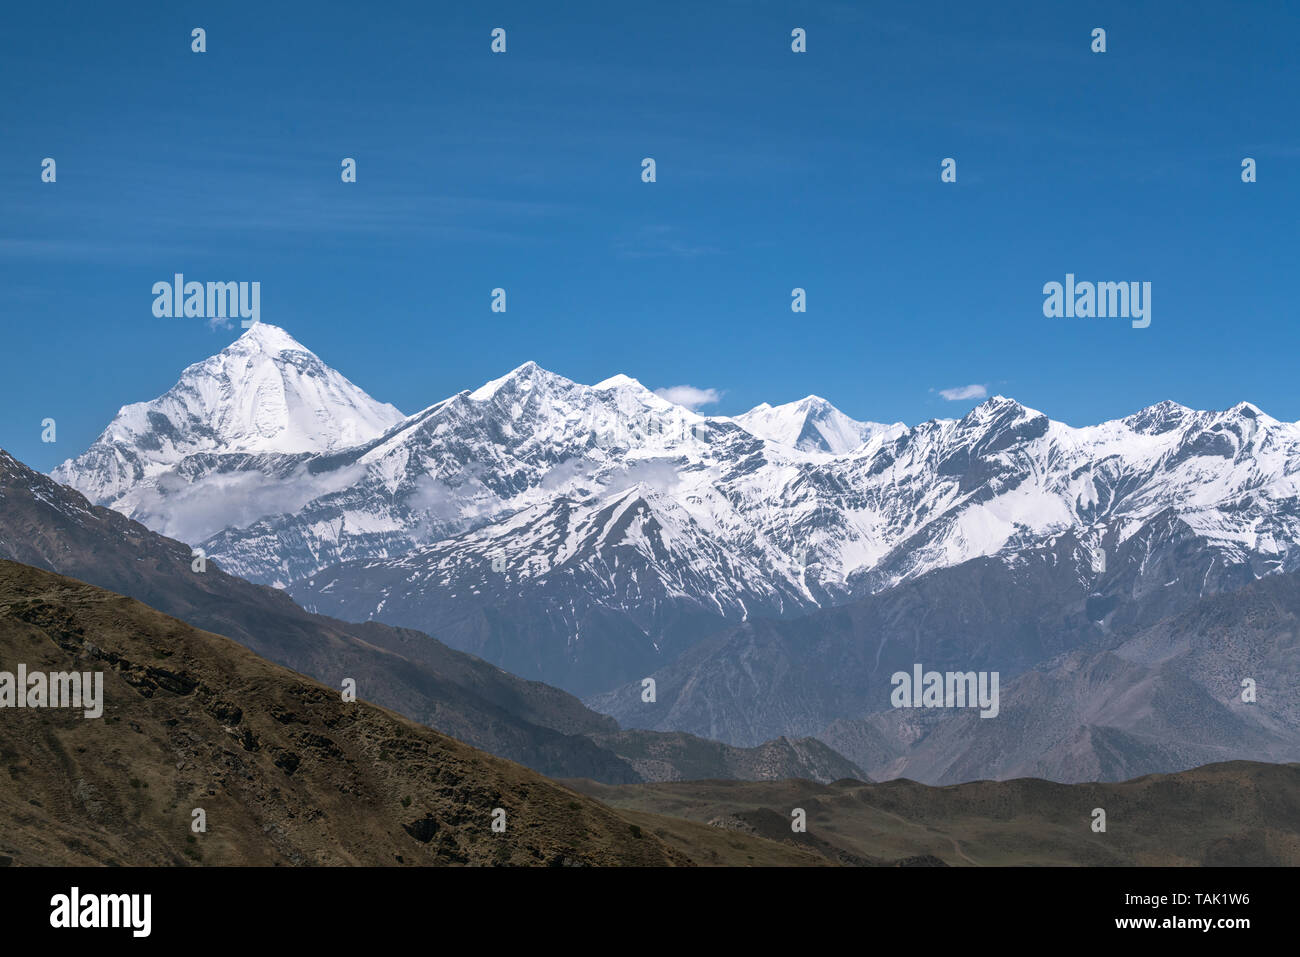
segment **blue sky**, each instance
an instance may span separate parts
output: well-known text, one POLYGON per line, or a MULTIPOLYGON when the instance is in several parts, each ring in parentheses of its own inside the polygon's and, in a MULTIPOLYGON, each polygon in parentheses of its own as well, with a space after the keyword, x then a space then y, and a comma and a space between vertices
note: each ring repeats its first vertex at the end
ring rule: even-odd
POLYGON ((223 348, 240 330, 152 316, 152 284, 182 271, 188 279, 260 281, 262 319, 282 326, 376 397, 410 412, 530 360, 582 382, 625 372, 653 388, 687 384, 723 395, 705 411, 725 414, 820 393, 855 418, 910 422, 963 414, 976 400, 944 401, 939 391, 978 383, 1076 425, 1121 415, 1163 399, 1220 409, 1247 398, 1279 418, 1298 420, 1295 273, 1300 242, 1299 5, 1167 3, 539 3, 533 3, 398 4, 182 3, 13 5, 0 43, 0 378, 0 445, 41 470, 85 449, 121 405, 163 393, 183 367, 223 348), (1042 285, 1070 272, 1085 280, 1152 282, 1152 322, 1044 319, 1042 285), (342 157, 357 158, 358 183, 340 183, 342 157), (490 30, 507 29, 507 54, 490 53, 490 30), (807 29, 808 53, 790 52, 791 28, 807 29), (958 182, 939 182, 942 158, 957 158, 958 182), (808 313, 789 311, 794 286, 808 290, 808 313), (205 27, 209 52, 190 52, 190 30, 205 27), (40 421, 57 419, 58 443, 41 444, 40 421), (1244 156, 1258 160, 1258 183, 1240 182, 1244 156), (507 289, 508 312, 490 312, 490 290, 507 289), (1107 53, 1090 52, 1092 28, 1107 29, 1107 53), (57 183, 39 181, 44 156, 57 160, 57 183), (644 156, 656 158, 658 182, 640 182, 644 156))

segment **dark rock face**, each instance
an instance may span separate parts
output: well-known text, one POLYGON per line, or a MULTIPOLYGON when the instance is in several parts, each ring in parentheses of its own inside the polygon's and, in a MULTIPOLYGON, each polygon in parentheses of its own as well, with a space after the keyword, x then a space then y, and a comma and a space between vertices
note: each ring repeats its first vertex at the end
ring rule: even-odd
POLYGON ((429 844, 437 834, 439 829, 438 821, 430 815, 426 816, 415 821, 403 824, 404 830, 422 844, 429 844))
POLYGON ((1265 761, 1300 760, 1300 711, 1281 702, 1297 700, 1300 685, 1287 662, 1294 649, 1289 613, 1265 614, 1259 596, 1300 596, 1300 575, 1289 573, 1257 579, 1258 569, 1209 544, 1172 513, 1164 513, 1121 542, 1107 539, 1104 569, 1093 551, 1068 534, 1044 548, 1025 550, 1009 560, 983 559, 937 571, 852 604, 788 621, 755 621, 711 639, 655 675, 658 701, 644 704, 635 684, 589 701, 632 727, 679 728, 743 746, 783 734, 818 736, 877 779, 902 776, 933 783, 1033 775, 1064 781, 1109 780, 1192 767, 1224 756, 1265 761), (890 701, 894 671, 910 672, 916 662, 929 671, 998 671, 1002 711, 992 721, 961 709, 894 710, 890 701), (1271 686, 1270 701, 1250 710, 1239 706, 1240 678, 1254 675, 1271 686), (1223 654, 1234 648, 1234 678, 1224 674, 1223 654), (1187 623, 1181 643, 1169 636, 1173 621, 1187 623), (1214 627, 1189 626, 1197 615, 1212 615, 1214 627), (1267 636, 1256 633, 1261 614, 1273 624, 1267 636))

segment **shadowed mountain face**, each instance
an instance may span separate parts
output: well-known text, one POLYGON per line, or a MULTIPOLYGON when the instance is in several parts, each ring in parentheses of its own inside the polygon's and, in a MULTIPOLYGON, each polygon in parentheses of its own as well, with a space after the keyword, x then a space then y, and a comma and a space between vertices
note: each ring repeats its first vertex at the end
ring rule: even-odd
POLYGON ((723 778, 742 771, 757 777, 801 776, 827 780, 864 773, 817 742, 785 742, 752 754, 682 735, 662 736, 642 731, 620 732, 616 721, 588 710, 573 696, 541 683, 522 680, 478 658, 453 650, 424 634, 376 623, 352 624, 304 612, 282 592, 226 575, 212 562, 196 573, 189 547, 153 533, 116 512, 91 505, 80 494, 30 470, 0 451, 0 556, 56 571, 137 599, 199 627, 231 637, 265 657, 337 687, 345 677, 356 680, 359 695, 476 746, 556 776, 582 776, 617 784, 657 776, 673 780, 694 774, 723 778), (599 745, 587 735, 607 735, 599 745), (642 760, 648 750, 656 755, 653 761, 642 760))
POLYGON ((1002 688, 1002 712, 994 721, 952 711, 924 716, 901 710, 878 713, 863 720, 836 722, 820 736, 882 777, 903 776, 940 784, 982 777, 1006 778, 1032 776, 1062 781, 1119 780, 1154 771, 1172 771, 1235 758, 1269 761, 1300 761, 1300 574, 1271 575, 1232 593, 1210 597, 1151 626, 1099 640, 1022 675, 1002 688))
MULTIPOLYGON (((1008 558, 985 558, 938 570, 861 601, 786 621, 756 620, 709 639, 656 674, 657 702, 642 703, 639 683, 590 698, 588 703, 627 725, 665 730, 678 729, 744 746, 780 735, 820 735, 830 724, 891 710, 892 675, 920 663, 926 670, 999 671, 1004 700, 1009 679, 1079 648, 1106 648, 1196 603, 1203 592, 1230 591, 1254 580, 1256 571, 1248 565, 1233 565, 1176 517, 1165 513, 1120 543, 1109 542, 1106 561, 1099 563, 1093 550, 1069 535, 1008 558)), ((913 713, 891 717, 899 732, 876 741, 866 729, 826 740, 836 747, 852 747, 851 757, 873 777, 885 776, 889 761, 906 752, 923 733, 913 713)), ((970 769, 973 776, 1001 776, 999 764, 970 769)), ((1001 718, 981 722, 996 728, 1001 718)))
POLYGON ((627 813, 669 814, 799 847, 835 863, 974 866, 1043 865, 1126 866, 1300 866, 1300 764, 1276 765, 1237 761, 1166 775, 1151 775, 1119 783, 1057 784, 1043 780, 981 781, 935 788, 904 779, 868 785, 850 780, 822 786, 805 781, 755 782, 690 782, 611 786, 571 781, 584 792, 627 813), (792 810, 806 811, 807 833, 791 833, 792 810), (1094 809, 1104 809, 1106 831, 1093 831, 1094 809))
POLYGON ((368 864, 661 865, 689 862, 653 834, 640 833, 615 813, 527 770, 364 702, 344 703, 339 692, 269 663, 228 639, 200 631, 132 600, 28 566, 0 560, 0 659, 7 670, 103 672, 103 716, 87 719, 80 710, 37 708, 7 710, 0 724, 0 753, 9 772, 0 778, 0 853, 17 864, 368 864), (496 834, 491 824, 497 807, 505 810, 506 831, 496 834), (206 814, 206 833, 191 831, 195 808, 206 814))

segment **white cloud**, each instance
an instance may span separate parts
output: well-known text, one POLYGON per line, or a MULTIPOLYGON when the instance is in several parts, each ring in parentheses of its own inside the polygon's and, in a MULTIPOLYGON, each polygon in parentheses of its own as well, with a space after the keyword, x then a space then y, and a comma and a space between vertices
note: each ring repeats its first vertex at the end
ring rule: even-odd
POLYGON ((701 389, 690 385, 679 385, 671 387, 656 389, 655 394, 671 402, 685 407, 693 411, 704 405, 716 404, 721 399, 721 394, 718 390, 710 388, 701 389))
POLYGON ((980 384, 972 384, 959 387, 940 390, 939 393, 944 400, 956 401, 987 398, 987 386, 980 384))

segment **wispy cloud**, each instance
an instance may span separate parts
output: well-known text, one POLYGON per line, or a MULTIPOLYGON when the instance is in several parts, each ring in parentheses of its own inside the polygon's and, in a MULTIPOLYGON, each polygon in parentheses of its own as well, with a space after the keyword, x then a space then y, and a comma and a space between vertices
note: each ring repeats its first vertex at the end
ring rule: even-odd
POLYGON ((944 400, 955 401, 986 398, 988 394, 986 386, 981 384, 972 384, 963 386, 939 390, 939 394, 944 400))
POLYGON ((330 175, 304 176, 302 159, 268 149, 264 157, 234 153, 223 165, 199 154, 191 163, 144 161, 129 177, 116 165, 87 174, 76 202, 57 202, 55 189, 21 191, 10 181, 0 181, 0 206, 6 210, 6 223, 26 222, 23 232, 0 236, 0 261, 29 259, 83 262, 156 262, 161 256, 185 251, 209 255, 234 248, 245 254, 258 244, 283 249, 309 236, 313 247, 327 243, 351 248, 360 240, 406 244, 414 240, 454 243, 533 245, 544 243, 557 222, 581 215, 581 208, 565 202, 540 201, 525 191, 502 192, 468 188, 455 192, 417 189, 390 174, 395 164, 387 155, 371 156, 361 168, 362 184, 354 189, 340 183, 338 156, 315 156, 313 166, 330 175))
POLYGON ((196 246, 143 241, 63 239, 39 239, 0 237, 0 259, 35 259, 45 261, 109 261, 136 260, 181 251, 191 254, 202 251, 196 246))
POLYGON ((721 394, 718 390, 711 388, 699 388, 689 385, 679 385, 671 387, 656 389, 655 394, 666 400, 685 407, 693 411, 705 405, 715 404, 721 399, 721 394))
POLYGON ((693 242, 680 238, 679 231, 674 227, 666 225, 641 226, 632 237, 615 240, 615 248, 618 254, 624 257, 633 259, 659 257, 693 258, 718 254, 720 250, 716 246, 693 242))

